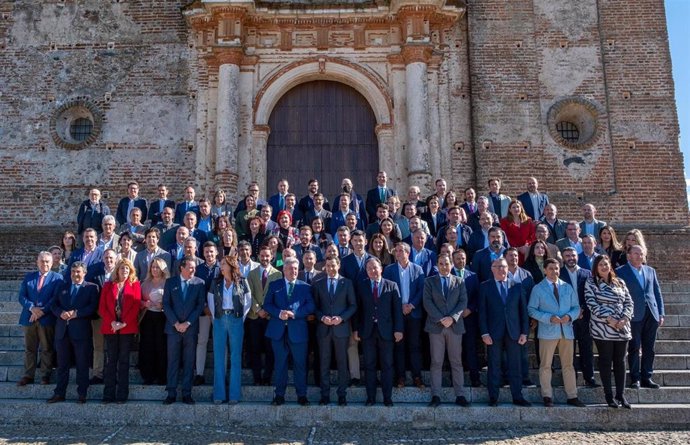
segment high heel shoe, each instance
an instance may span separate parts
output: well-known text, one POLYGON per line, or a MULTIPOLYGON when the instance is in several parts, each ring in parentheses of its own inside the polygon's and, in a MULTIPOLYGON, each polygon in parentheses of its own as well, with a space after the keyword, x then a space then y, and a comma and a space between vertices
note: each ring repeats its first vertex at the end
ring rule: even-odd
POLYGON ((616 401, 615 402, 612 396, 606 396, 606 401, 607 405, 611 408, 615 408, 616 409, 620 407, 616 401))
POLYGON ((622 407, 626 409, 631 409, 632 407, 630 403, 626 400, 624 396, 619 396, 621 397, 616 397, 616 400, 621 406, 622 407))

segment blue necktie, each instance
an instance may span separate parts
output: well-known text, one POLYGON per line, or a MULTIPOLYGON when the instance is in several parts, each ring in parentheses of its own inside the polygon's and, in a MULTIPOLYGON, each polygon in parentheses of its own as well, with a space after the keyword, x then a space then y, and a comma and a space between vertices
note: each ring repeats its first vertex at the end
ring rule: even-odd
POLYGON ((181 288, 182 290, 183 301, 186 301, 188 286, 188 280, 184 280, 183 279, 181 288))
POLYGON ((284 210, 285 208, 285 199, 282 194, 280 195, 279 196, 279 208, 280 210, 284 210))
POLYGON ((505 303, 507 299, 507 291, 506 286, 504 282, 500 282, 501 296, 503 303, 505 303))
POLYGON ((444 277, 441 277, 442 283, 442 290, 444 297, 447 297, 449 288, 448 287, 448 278, 444 277))

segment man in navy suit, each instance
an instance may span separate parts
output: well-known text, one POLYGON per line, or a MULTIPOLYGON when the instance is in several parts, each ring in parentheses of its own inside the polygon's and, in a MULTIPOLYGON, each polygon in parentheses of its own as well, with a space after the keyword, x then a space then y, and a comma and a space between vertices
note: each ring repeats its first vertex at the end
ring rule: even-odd
POLYGON ((596 220, 596 209, 593 204, 587 203, 582 207, 583 215, 583 220, 579 223, 580 231, 582 235, 588 234, 592 235, 598 239, 601 229, 607 225, 606 221, 596 220))
POLYGON ((330 234, 334 237, 336 236, 336 233, 339 228, 346 225, 346 217, 351 213, 355 213, 349 208, 350 202, 350 198, 349 194, 343 193, 339 198, 338 203, 338 207, 334 209, 331 215, 330 225, 328 229, 330 234))
POLYGON ((273 211, 271 218, 273 221, 277 221, 277 216, 279 212, 286 209, 287 202, 286 199, 289 189, 289 182, 285 179, 281 179, 278 183, 278 193, 273 195, 268 198, 268 204, 272 207, 273 211))
POLYGON ((166 391, 168 395, 164 401, 166 405, 175 403, 177 395, 178 376, 181 358, 183 370, 182 387, 183 403, 191 405, 195 403, 191 395, 197 343, 199 328, 199 318, 203 311, 206 303, 206 286, 204 280, 194 276, 196 269, 196 260, 191 257, 184 257, 179 265, 179 276, 168 278, 165 284, 163 298, 163 307, 166 318, 167 350, 168 358, 166 391))
MULTIPOLYGON (((189 231, 189 235, 197 240, 197 246, 202 246, 207 240, 207 235, 204 231, 197 228, 197 223, 198 219, 197 212, 189 211, 184 215, 183 224, 189 231)), ((196 251, 196 256, 199 256, 200 252, 196 251)))
MULTIPOLYGON (((68 270, 71 269, 71 265, 77 262, 83 262, 88 267, 101 261, 102 250, 98 248, 97 241, 97 232, 91 228, 87 228, 82 235, 83 247, 73 251, 68 261, 68 270)), ((65 271, 66 277, 68 277, 70 272, 65 271)))
MULTIPOLYGON (((585 384, 590 387, 596 387, 600 386, 594 381, 593 354, 593 342, 590 330, 590 320, 591 314, 585 300, 584 290, 586 281, 591 275, 591 271, 578 266, 578 255, 575 249, 571 247, 568 247, 563 250, 564 267, 560 270, 560 279, 572 286, 577 293, 581 310, 580 315, 577 319, 573 321, 573 326, 577 348, 579 352, 579 366, 584 378, 585 384)), ((574 359, 573 363, 578 363, 574 359)))
POLYGON ((473 188, 468 188, 464 190, 465 198, 464 202, 460 206, 465 212, 469 220, 470 216, 478 212, 478 206, 476 200, 477 197, 476 192, 473 188))
POLYGON ((663 299, 655 269, 645 264, 646 256, 646 249, 639 245, 634 245, 628 249, 627 255, 628 263, 616 269, 616 274, 624 280, 634 303, 634 312, 631 322, 632 338, 628 345, 628 359, 631 383, 631 387, 636 388, 642 387, 658 389, 659 385, 652 380, 653 366, 655 353, 654 348, 658 328, 663 325, 665 313, 663 299), (642 351, 642 357, 640 362, 640 347, 642 351))
POLYGON ((58 363, 57 376, 57 384, 52 397, 48 399, 48 403, 61 402, 65 400, 72 354, 76 362, 76 376, 78 399, 78 403, 82 404, 86 402, 86 397, 89 384, 89 368, 92 351, 92 330, 91 321, 98 308, 99 300, 98 286, 84 281, 87 270, 86 264, 82 262, 76 262, 70 267, 71 282, 63 282, 52 305, 51 310, 57 319, 55 331, 55 340, 58 363))
POLYGON ((272 403, 275 407, 284 404, 288 377, 288 357, 292 357, 294 373, 294 382, 299 404, 305 406, 309 404, 306 396, 307 386, 307 361, 308 333, 307 316, 314 313, 315 308, 310 285, 297 279, 300 264, 296 258, 287 258, 283 266, 284 279, 271 282, 264 300, 263 309, 271 315, 266 331, 266 336, 272 340, 272 346, 275 359, 275 395, 272 403))
POLYGON ((148 216, 151 222, 149 227, 152 227, 161 222, 161 214, 166 207, 175 208, 175 202, 168 199, 168 190, 167 186, 163 184, 159 184, 157 188, 158 194, 158 199, 152 200, 150 204, 148 212, 148 216))
POLYGON ((559 240, 566 237, 566 232, 568 221, 557 218, 557 209, 555 205, 549 202, 544 209, 544 216, 539 220, 543 223, 546 224, 549 230, 549 235, 547 239, 548 243, 554 244, 559 240))
POLYGON ((581 243, 582 243, 582 253, 578 255, 578 266, 584 269, 591 271, 595 258, 600 255, 595 252, 597 243, 593 235, 583 235, 581 243))
POLYGON ((321 393, 320 405, 328 405, 330 401, 330 372, 331 356, 335 355, 338 372, 338 405, 343 406, 347 404, 346 397, 347 388, 350 377, 347 358, 347 350, 351 333, 351 318, 355 316, 357 309, 355 292, 351 281, 339 275, 340 259, 336 256, 326 259, 325 268, 327 277, 314 282, 311 288, 315 306, 315 314, 318 323, 316 333, 319 349, 321 375, 320 379, 321 393))
POLYGON ((478 275, 478 279, 480 283, 489 279, 492 277, 492 263, 497 259, 503 257, 505 249, 504 244, 504 234, 501 228, 492 227, 488 232, 489 242, 489 247, 481 249, 474 254, 471 265, 472 271, 478 275))
POLYGON ((463 310, 462 315, 464 323, 465 332, 462 338, 462 358, 469 372, 472 387, 481 387, 477 343, 479 336, 478 307, 478 301, 479 283, 476 274, 467 268, 467 254, 463 249, 459 248, 453 252, 452 256, 453 266, 452 274, 458 277, 464 282, 467 293, 467 307, 463 310))
POLYGON ((395 373, 395 380, 399 388, 404 387, 406 378, 406 364, 408 356, 414 385, 422 389, 424 385, 421 376, 422 364, 420 346, 422 327, 422 312, 425 275, 421 267, 411 262, 409 258, 410 252, 410 246, 402 242, 397 242, 394 248, 395 263, 389 265, 384 269, 383 278, 395 282, 401 295, 404 329, 404 340, 395 343, 394 353, 395 373))
POLYGON ((433 274, 435 270, 437 257, 435 253, 425 247, 427 239, 427 235, 424 230, 417 228, 412 234, 412 247, 410 250, 410 260, 421 267, 426 277, 433 274))
POLYGON ((377 175, 377 187, 369 190, 367 193, 366 202, 366 212, 370 222, 376 220, 376 212, 378 204, 385 204, 390 196, 396 195, 395 190, 387 186, 388 177, 386 171, 379 171, 377 175))
POLYGON ((532 406, 524 398, 522 394, 520 360, 520 346, 526 344, 529 327, 525 292, 520 284, 511 284, 507 278, 508 268, 507 261, 502 257, 493 261, 491 265, 492 278, 480 283, 479 304, 479 322, 482 341, 487 345, 489 406, 497 406, 501 377, 501 359, 503 351, 507 352, 508 371, 513 404, 520 406, 532 406))
MULTIPOLYGON (((388 205, 384 203, 382 204, 377 204, 376 209, 376 217, 366 228, 366 234, 369 240, 376 233, 380 233, 380 224, 383 220, 388 218, 392 219, 390 216, 390 209, 388 205)), ((397 237, 398 239, 402 239, 400 228, 397 223, 393 222, 393 232, 397 237)))
POLYGON ((101 200, 101 193, 98 189, 94 188, 89 190, 89 199, 82 202, 79 208, 77 218, 78 227, 77 231, 77 235, 81 235, 86 228, 94 228, 99 234, 102 230, 102 225, 103 217, 111 214, 109 207, 101 200))
POLYGON ((22 309, 18 323, 23 326, 25 347, 24 370, 24 375, 18 382, 17 386, 24 386, 34 382, 38 352, 40 348, 41 384, 48 384, 53 365, 53 350, 56 318, 51 311, 51 307, 56 297, 64 276, 51 270, 53 259, 50 252, 42 251, 37 258, 37 270, 29 273, 25 277, 20 286, 18 298, 22 309))
POLYGON ((377 378, 376 365, 380 360, 381 368, 381 384, 384 402, 384 406, 393 406, 392 398, 394 342, 402 342, 404 326, 402 307, 402 302, 397 285, 393 282, 382 277, 382 264, 378 258, 372 257, 366 262, 366 270, 368 279, 358 282, 355 286, 357 298, 358 314, 358 322, 353 336, 355 340, 362 341, 365 365, 366 391, 367 395, 366 406, 371 406, 375 405, 377 378))
MULTIPOLYGON (((310 211, 314 209, 316 197, 319 193, 319 183, 317 179, 313 178, 308 180, 308 194, 302 198, 300 200, 298 204, 299 209, 303 215, 307 215, 310 211)), ((322 201, 323 201, 322 208, 326 210, 326 211, 331 210, 327 199, 321 195, 322 201)))
POLYGON ((147 203, 144 198, 139 197, 139 184, 135 181, 128 183, 128 196, 121 199, 118 204, 116 215, 116 219, 119 225, 121 226, 130 221, 130 214, 132 209, 136 207, 140 209, 142 213, 141 222, 145 222, 148 214, 147 203))
POLYGON ((175 208, 175 217, 174 222, 178 224, 183 224, 185 216, 189 212, 194 212, 198 217, 199 211, 199 206, 195 199, 195 189, 191 186, 187 186, 184 191, 184 201, 180 202, 175 208))
POLYGON ((489 210, 489 199, 485 196, 480 196, 477 200, 477 211, 471 214, 467 214, 467 223, 473 231, 473 232, 479 230, 481 226, 480 221, 481 216, 485 214, 491 215, 492 219, 492 225, 500 228, 500 222, 499 218, 497 214, 489 210))
POLYGON ((355 284, 359 281, 366 278, 366 271, 365 267, 367 260, 372 256, 365 251, 366 243, 366 237, 363 231, 355 230, 351 235, 350 244, 353 252, 346 256, 342 259, 340 273, 345 277, 351 280, 355 284))
POLYGON ((522 204, 526 214, 535 221, 538 221, 543 215, 545 207, 549 204, 549 199, 547 195, 538 191, 538 181, 534 176, 527 179, 527 192, 520 194, 517 198, 522 204))
MULTIPOLYGON (((358 220, 362 221, 364 228, 368 224, 368 220, 366 212, 364 199, 359 194, 354 191, 352 181, 348 178, 343 178, 341 185, 343 193, 348 194, 350 198, 349 207, 356 215, 358 220)), ((339 195, 334 198, 332 209, 336 209, 340 208, 339 201, 342 195, 339 195)))

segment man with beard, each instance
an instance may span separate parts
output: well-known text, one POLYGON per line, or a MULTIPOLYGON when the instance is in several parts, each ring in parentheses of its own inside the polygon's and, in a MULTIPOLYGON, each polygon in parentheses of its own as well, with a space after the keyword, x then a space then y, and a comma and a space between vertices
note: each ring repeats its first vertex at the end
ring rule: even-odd
MULTIPOLYGON (((349 178, 344 178, 341 184, 343 193, 351 195, 350 196, 349 208, 354 212, 357 217, 357 219, 363 221, 363 226, 366 227, 368 220, 366 212, 365 203, 363 199, 359 194, 355 192, 352 182, 349 178)), ((341 196, 337 196, 334 200, 332 208, 335 209, 340 209, 339 201, 341 196)))

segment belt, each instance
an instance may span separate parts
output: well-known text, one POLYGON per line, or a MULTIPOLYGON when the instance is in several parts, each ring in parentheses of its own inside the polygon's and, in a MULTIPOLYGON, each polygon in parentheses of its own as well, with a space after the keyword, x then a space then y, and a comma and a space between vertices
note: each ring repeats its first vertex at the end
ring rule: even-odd
POLYGON ((234 310, 230 309, 224 309, 220 311, 222 315, 230 315, 236 318, 241 318, 243 314, 242 313, 236 314, 236 312, 234 310))

